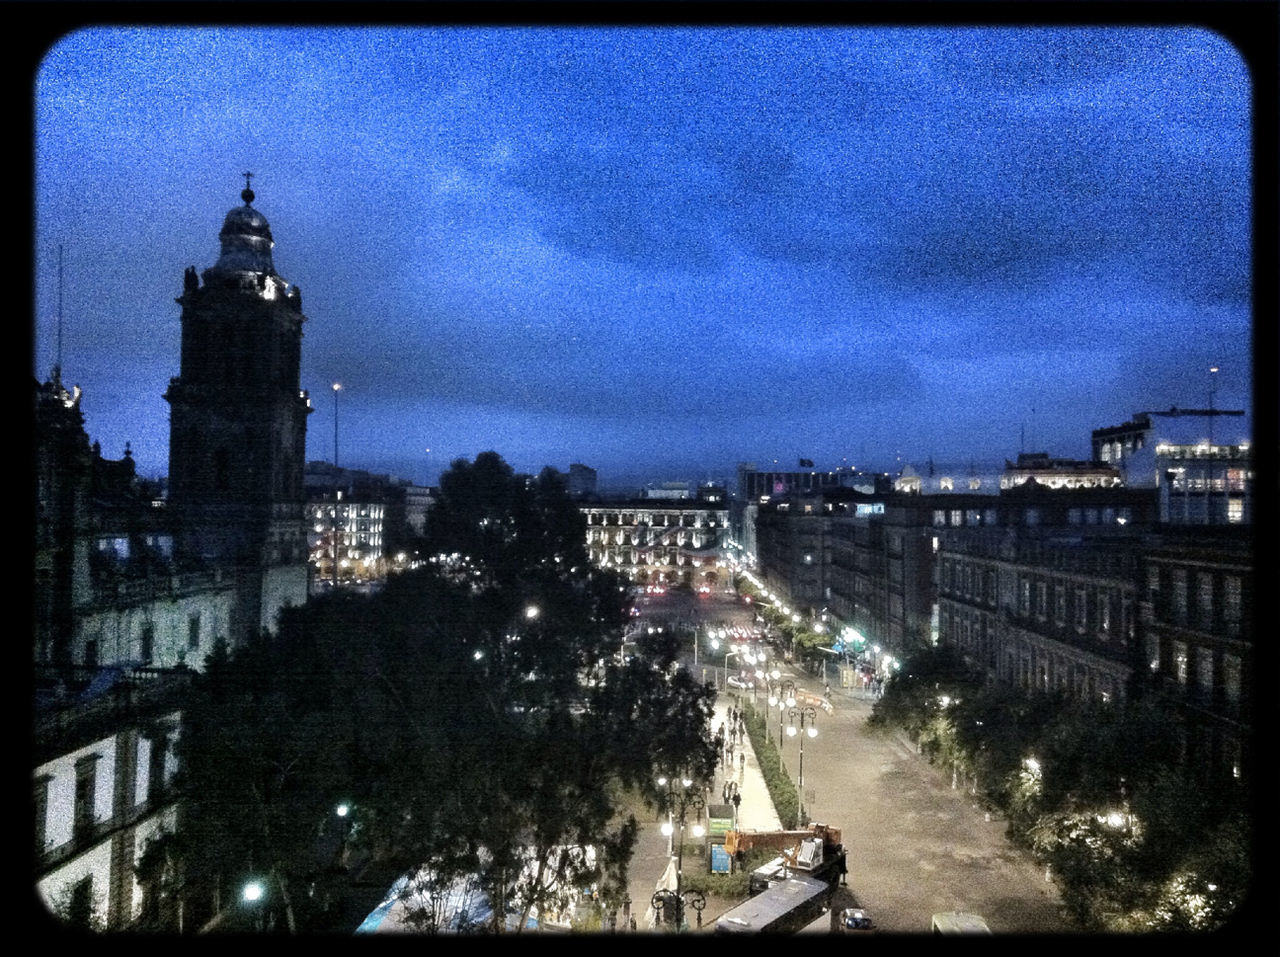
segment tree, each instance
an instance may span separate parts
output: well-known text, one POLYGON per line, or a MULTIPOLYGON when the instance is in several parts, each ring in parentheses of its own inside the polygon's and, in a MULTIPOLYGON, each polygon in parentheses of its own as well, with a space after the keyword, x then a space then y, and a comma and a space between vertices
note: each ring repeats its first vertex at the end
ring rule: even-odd
POLYGON ((484 453, 472 463, 460 459, 441 478, 441 500, 426 526, 427 565, 394 577, 373 597, 334 593, 283 613, 278 633, 211 656, 187 710, 181 752, 184 799, 179 828, 189 889, 234 886, 252 873, 271 879, 267 905, 292 931, 318 918, 310 889, 336 856, 325 827, 338 800, 352 802, 346 845, 401 870, 412 923, 437 930, 451 923, 440 907, 445 888, 468 884, 490 902, 489 931, 523 928, 530 915, 559 905, 567 891, 590 884, 619 899, 639 826, 618 813, 624 788, 657 801, 656 776, 679 769, 701 780, 712 774, 718 751, 708 731, 714 693, 677 667, 675 644, 649 646, 643 659, 620 659, 625 587, 619 577, 588 564, 584 520, 555 472, 519 476, 495 453, 484 453))
POLYGON ((268 887, 263 909, 293 931, 310 918, 313 899, 307 891, 323 866, 320 829, 349 785, 349 749, 343 746, 342 698, 315 657, 316 642, 284 641, 263 633, 230 653, 217 647, 195 682, 183 715, 183 728, 178 740, 180 804, 177 846, 181 851, 184 888, 188 897, 226 889, 234 899, 248 879, 260 879, 268 887))

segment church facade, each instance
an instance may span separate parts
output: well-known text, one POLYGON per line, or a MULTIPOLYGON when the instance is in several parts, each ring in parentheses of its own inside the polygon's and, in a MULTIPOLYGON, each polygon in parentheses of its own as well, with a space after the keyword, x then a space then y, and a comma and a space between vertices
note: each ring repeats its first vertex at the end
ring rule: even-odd
MULTIPOLYGON (((136 476, 128 449, 122 460, 106 460, 85 432, 80 390, 64 387, 60 369, 34 389, 35 508, 33 792, 36 896, 59 918, 82 928, 121 929, 147 922, 183 927, 184 914, 161 914, 170 902, 160 890, 163 872, 142 878, 176 812, 174 751, 184 691, 218 641, 233 648, 257 632, 275 629, 281 609, 308 600, 308 567, 303 476, 308 398, 299 383, 303 316, 299 292, 274 270, 270 228, 247 187, 222 225, 220 257, 203 275, 188 267, 180 296, 182 335, 180 370, 164 395, 171 407, 169 494, 136 476)), ((209 916, 190 914, 188 930, 209 916)))

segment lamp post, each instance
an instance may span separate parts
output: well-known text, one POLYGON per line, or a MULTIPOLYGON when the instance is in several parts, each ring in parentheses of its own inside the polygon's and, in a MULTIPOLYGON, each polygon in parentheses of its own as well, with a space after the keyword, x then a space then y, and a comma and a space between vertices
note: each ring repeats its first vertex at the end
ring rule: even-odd
POLYGON ((340 383, 335 382, 332 386, 334 405, 334 469, 333 478, 334 506, 331 529, 331 536, 333 551, 332 583, 336 589, 339 578, 338 567, 338 541, 337 537, 338 519, 338 494, 339 474, 338 453, 339 449, 338 438, 338 395, 342 388, 340 383))
POLYGON ((724 681, 726 693, 728 689, 728 662, 730 657, 739 658, 741 655, 741 651, 735 646, 732 650, 726 651, 724 662, 724 681))
POLYGON ((815 708, 811 706, 790 708, 791 725, 788 729, 788 734, 793 736, 799 733, 800 741, 798 778, 798 788, 803 790, 803 767, 804 739, 806 735, 806 722, 808 737, 817 737, 816 721, 817 713, 815 708), (797 729, 795 722, 797 717, 799 718, 799 728, 797 729))
MULTIPOLYGON (((676 861, 676 885, 674 890, 659 890, 653 895, 652 903, 666 921, 668 913, 674 913, 674 920, 677 930, 683 930, 685 905, 693 907, 697 914, 697 927, 701 929, 701 912, 705 905, 705 896, 697 891, 685 893, 682 888, 682 868, 684 839, 689 811, 694 813, 693 833, 696 838, 706 834, 701 818, 706 803, 700 789, 695 789, 693 779, 683 776, 678 781, 661 776, 656 782, 661 790, 662 803, 669 817, 661 829, 674 846, 676 861), (678 844, 675 838, 677 823, 679 832, 678 844)), ((669 855, 673 851, 669 843, 669 855)))
POLYGON ((779 710, 779 736, 778 747, 782 748, 784 731, 783 720, 787 709, 795 706, 795 682, 788 680, 780 684, 776 693, 771 693, 768 702, 770 707, 777 706, 779 710))
POLYGON ((252 915, 253 924, 255 932, 261 932, 263 928, 262 910, 265 893, 265 887, 261 880, 253 879, 245 884, 242 890, 242 899, 248 906, 252 915))

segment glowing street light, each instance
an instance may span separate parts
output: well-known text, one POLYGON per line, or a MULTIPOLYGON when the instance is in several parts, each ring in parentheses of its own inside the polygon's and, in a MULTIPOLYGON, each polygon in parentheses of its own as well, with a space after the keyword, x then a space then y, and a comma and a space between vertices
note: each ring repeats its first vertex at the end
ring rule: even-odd
POLYGON ((804 739, 806 735, 806 722, 808 723, 807 732, 808 737, 816 737, 817 732, 816 725, 817 712, 813 706, 790 707, 791 724, 787 730, 788 735, 795 736, 798 732, 800 739, 798 782, 798 788, 803 790, 803 767, 804 739), (800 720, 798 731, 795 723, 797 716, 800 720))
POLYGON ((705 896, 700 892, 683 892, 682 887, 682 869, 684 837, 689 812, 693 811, 694 821, 691 829, 695 837, 700 838, 707 832, 702 823, 702 812, 705 807, 705 800, 701 793, 693 789, 693 780, 687 776, 681 776, 678 789, 675 782, 663 776, 657 779, 657 784, 662 790, 661 797, 668 816, 661 829, 663 834, 669 837, 669 857, 671 853, 678 819, 680 839, 675 849, 676 863, 676 885, 674 891, 660 890, 653 895, 652 902, 655 909, 662 913, 669 906, 673 910, 677 930, 683 929, 685 903, 693 907, 697 913, 697 925, 701 929, 701 912, 705 904, 705 896))

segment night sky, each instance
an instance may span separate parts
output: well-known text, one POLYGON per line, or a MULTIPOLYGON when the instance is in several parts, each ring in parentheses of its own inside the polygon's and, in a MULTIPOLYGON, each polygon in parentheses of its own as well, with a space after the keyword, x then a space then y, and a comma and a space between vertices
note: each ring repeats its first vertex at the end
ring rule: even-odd
MULTIPOLYGON (((178 374, 183 269, 214 265, 222 222, 253 171, 254 205, 271 223, 276 271, 301 289, 306 316, 301 385, 311 393, 307 459, 333 460, 334 382, 338 382, 339 464, 433 482, 452 459, 495 449, 520 472, 587 463, 606 488, 647 481, 729 479, 738 461, 894 470, 906 463, 1002 462, 1026 450, 1087 459, 1091 429, 1123 423, 1137 410, 1200 407, 1251 408, 1251 83, 1245 63, 1225 38, 1198 27, 783 27, 97 28, 66 35, 42 60, 35 84, 35 332, 31 374, 44 381, 58 360, 60 247, 62 380, 82 387, 87 432, 114 459, 130 444, 141 475, 167 473, 169 379, 178 374)), ((1215 425, 1218 441, 1247 438, 1252 416, 1215 425)))

